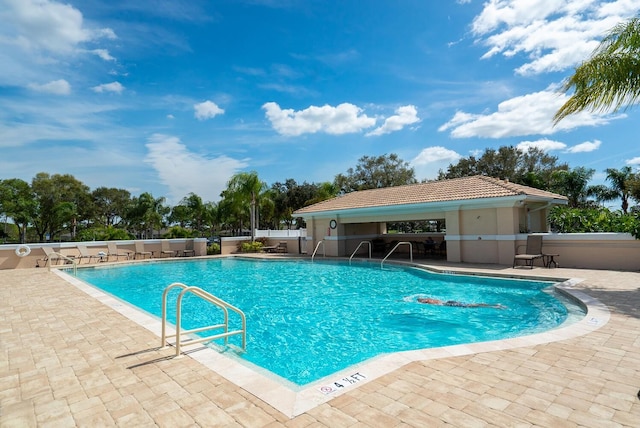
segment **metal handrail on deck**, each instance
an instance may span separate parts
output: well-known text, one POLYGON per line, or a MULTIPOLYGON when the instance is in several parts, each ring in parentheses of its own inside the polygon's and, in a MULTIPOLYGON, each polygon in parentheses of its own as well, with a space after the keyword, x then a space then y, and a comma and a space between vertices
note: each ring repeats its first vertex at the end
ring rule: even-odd
POLYGON ((381 269, 383 266, 384 262, 400 245, 407 244, 409 245, 410 249, 409 253, 411 262, 413 262, 413 254, 412 243, 407 241, 401 241, 396 244, 393 248, 384 258, 381 262, 381 269))
POLYGON ((326 257, 326 249, 324 244, 324 240, 320 240, 317 244, 311 257, 312 263, 320 245, 321 243, 323 247, 323 257, 326 257))
POLYGON ((208 342, 222 338, 225 340, 225 346, 228 342, 228 337, 240 334, 242 335, 242 349, 246 350, 246 319, 245 315, 241 310, 198 287, 190 286, 180 283, 173 283, 164 290, 162 298, 162 330, 161 347, 165 347, 167 338, 176 337, 176 356, 180 356, 182 339, 181 335, 185 334, 198 333, 204 331, 222 328, 225 332, 202 338, 189 340, 189 344, 208 342), (205 300, 222 309, 224 316, 224 323, 182 331, 181 322, 182 299, 186 293, 190 293, 205 300), (178 296, 176 304, 176 333, 173 335, 166 335, 167 313, 167 296, 169 291, 175 287, 179 287, 183 289, 178 296), (242 326, 240 330, 229 331, 228 326, 229 317, 228 309, 238 314, 241 318, 242 326))
POLYGON ((361 241, 352 254, 349 259, 349 263, 351 264, 351 261, 354 256, 361 246, 366 243, 367 244, 369 245, 369 259, 373 258, 372 257, 372 245, 371 241, 361 241))
MULTIPOLYGON (((51 252, 50 255, 53 255, 59 258, 63 259, 73 265, 73 268, 72 266, 74 276, 77 276, 77 263, 75 259, 62 254, 58 252, 51 252)), ((50 272, 51 271, 52 261, 51 263, 51 258, 49 255, 48 271, 50 272)))

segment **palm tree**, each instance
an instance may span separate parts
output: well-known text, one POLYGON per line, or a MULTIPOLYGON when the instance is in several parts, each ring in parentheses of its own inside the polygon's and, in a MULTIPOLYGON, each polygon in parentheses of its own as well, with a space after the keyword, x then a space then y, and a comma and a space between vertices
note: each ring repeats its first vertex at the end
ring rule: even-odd
POLYGON ((562 170, 554 171, 551 176, 552 183, 551 190, 564 195, 568 197, 568 205, 574 208, 583 207, 586 203, 586 199, 590 192, 588 183, 595 172, 595 170, 583 167, 578 167, 568 171, 562 170))
POLYGON ((620 198, 622 202, 621 206, 623 213, 627 214, 628 210, 628 200, 631 195, 631 181, 635 176, 630 166, 626 166, 618 170, 614 168, 609 168, 604 171, 607 173, 607 179, 611 184, 611 190, 615 198, 620 198))
POLYGON ((267 187, 265 183, 259 180, 257 172, 253 171, 249 173, 244 172, 238 173, 231 177, 227 184, 227 188, 223 193, 223 197, 228 197, 234 201, 236 206, 239 204, 245 206, 249 205, 249 213, 251 232, 251 240, 254 241, 255 237, 255 230, 257 223, 257 211, 258 201, 267 187))
POLYGON ((152 240, 154 229, 161 229, 163 226, 163 220, 170 210, 169 208, 164 205, 165 197, 155 198, 149 192, 144 192, 138 197, 133 199, 129 211, 127 215, 130 222, 137 230, 145 234, 149 231, 152 240))
POLYGON ((615 26, 604 38, 589 59, 576 68, 575 73, 564 84, 563 91, 567 92, 574 88, 574 93, 569 99, 556 113, 554 117, 554 124, 558 122, 569 115, 586 110, 601 112, 609 110, 616 111, 623 106, 627 107, 635 103, 640 97, 640 18, 636 17, 615 26))

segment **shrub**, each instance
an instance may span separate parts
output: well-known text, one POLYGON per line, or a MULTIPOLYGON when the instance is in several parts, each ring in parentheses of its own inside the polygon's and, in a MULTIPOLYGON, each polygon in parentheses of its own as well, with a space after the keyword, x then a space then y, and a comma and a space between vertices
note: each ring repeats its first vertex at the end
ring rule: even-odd
POLYGON ((252 252, 259 252, 262 250, 263 246, 262 242, 256 241, 252 242, 243 242, 241 245, 240 251, 243 252, 247 253, 252 252))
POLYGON ((633 235, 636 239, 640 239, 640 214, 633 212, 629 214, 625 214, 620 211, 611 211, 605 208, 584 208, 554 207, 549 214, 549 222, 552 230, 561 233, 583 233, 608 232, 629 233, 633 235))
POLYGON ((220 254, 221 252, 220 244, 216 243, 213 243, 207 247, 207 255, 211 255, 220 254))
POLYGON ((168 231, 167 233, 163 235, 163 238, 168 238, 166 239, 175 238, 189 238, 193 237, 194 233, 187 229, 180 226, 172 226, 168 231))
POLYGON ((112 226, 106 227, 99 227, 89 228, 81 231, 77 234, 75 239, 78 241, 94 241, 125 240, 133 239, 133 236, 123 229, 116 228, 112 226))

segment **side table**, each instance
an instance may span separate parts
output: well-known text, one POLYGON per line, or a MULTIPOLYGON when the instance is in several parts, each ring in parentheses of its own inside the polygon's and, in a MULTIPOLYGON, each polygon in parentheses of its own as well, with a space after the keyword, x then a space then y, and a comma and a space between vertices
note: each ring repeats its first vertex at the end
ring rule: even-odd
POLYGON ((545 267, 550 268, 552 263, 556 269, 559 265, 555 259, 555 257, 559 257, 559 254, 545 254, 547 253, 543 254, 543 263, 545 267))

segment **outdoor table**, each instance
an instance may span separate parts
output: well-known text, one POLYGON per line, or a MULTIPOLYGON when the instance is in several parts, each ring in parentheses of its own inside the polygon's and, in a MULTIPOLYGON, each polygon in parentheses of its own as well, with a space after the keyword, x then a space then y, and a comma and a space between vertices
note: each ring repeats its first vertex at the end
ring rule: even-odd
POLYGON ((557 262, 554 258, 559 256, 559 254, 554 254, 548 253, 550 254, 545 253, 544 255, 543 253, 543 263, 545 267, 550 268, 551 268, 551 265, 553 262, 554 268, 559 266, 557 262))

